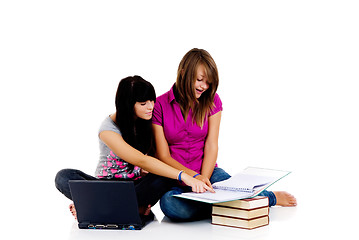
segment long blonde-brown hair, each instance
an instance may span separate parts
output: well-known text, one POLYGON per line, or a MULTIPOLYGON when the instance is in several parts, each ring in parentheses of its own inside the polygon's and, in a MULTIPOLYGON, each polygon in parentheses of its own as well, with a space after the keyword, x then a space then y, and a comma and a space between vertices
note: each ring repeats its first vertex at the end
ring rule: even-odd
POLYGON ((217 67, 215 62, 211 56, 206 50, 194 48, 185 54, 180 63, 178 68, 176 84, 176 98, 180 106, 183 115, 186 121, 190 109, 192 109, 193 115, 192 121, 196 122, 201 127, 202 127, 207 116, 214 105, 214 97, 218 87, 219 80, 217 67), (209 88, 197 100, 195 92, 195 84, 197 77, 197 70, 199 65, 203 65, 205 69, 205 73, 208 80, 209 88))

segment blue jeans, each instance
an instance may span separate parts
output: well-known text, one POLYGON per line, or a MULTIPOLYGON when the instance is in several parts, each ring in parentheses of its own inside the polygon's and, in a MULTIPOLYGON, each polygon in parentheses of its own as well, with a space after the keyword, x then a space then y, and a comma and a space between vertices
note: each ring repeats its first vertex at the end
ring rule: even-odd
MULTIPOLYGON (((138 180, 134 181, 137 198, 138 206, 142 206, 155 205, 162 195, 168 191, 174 186, 175 180, 174 180, 148 173, 147 175, 138 180)), ((72 200, 71 193, 69 185, 69 180, 100 180, 81 171, 74 169, 63 169, 56 174, 55 180, 55 184, 56 188, 68 198, 72 200)), ((109 179, 115 181, 120 181, 117 179, 109 179)), ((101 179, 101 181, 107 181, 109 180, 101 179)))
MULTIPOLYGON (((167 217, 173 221, 193 221, 211 218, 212 206, 213 205, 205 203, 181 198, 173 197, 173 195, 191 191, 190 187, 184 186, 178 186, 173 188, 162 196, 160 200, 160 206, 162 211, 167 217)), ((220 168, 215 168, 209 181, 213 184, 213 183, 225 180, 231 177, 227 172, 220 168)), ((263 196, 267 196, 269 199, 269 205, 273 207, 276 203, 276 198, 273 192, 268 191, 264 191, 259 195, 263 196)))

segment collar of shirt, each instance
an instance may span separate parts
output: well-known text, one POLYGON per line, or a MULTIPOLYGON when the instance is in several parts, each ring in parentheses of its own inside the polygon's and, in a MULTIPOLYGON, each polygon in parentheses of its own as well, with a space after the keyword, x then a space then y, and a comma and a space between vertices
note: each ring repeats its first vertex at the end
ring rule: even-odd
POLYGON ((175 100, 174 90, 175 84, 173 84, 173 85, 169 92, 168 99, 171 104, 173 101, 177 103, 176 98, 175 100))

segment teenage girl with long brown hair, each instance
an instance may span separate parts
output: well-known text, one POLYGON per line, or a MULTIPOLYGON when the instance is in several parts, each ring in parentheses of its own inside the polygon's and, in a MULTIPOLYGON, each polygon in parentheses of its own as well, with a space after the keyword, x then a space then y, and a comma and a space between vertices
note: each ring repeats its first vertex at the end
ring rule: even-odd
MULTIPOLYGON (((219 129, 221 117, 222 105, 221 99, 216 92, 219 81, 217 66, 209 53, 202 49, 195 48, 186 53, 179 65, 176 82, 168 92, 158 97, 154 110, 152 122, 156 142, 157 156, 165 163, 205 183, 210 187, 215 182, 227 179, 231 176, 217 165, 218 143, 219 129)), ((183 185, 178 185, 166 193, 160 200, 160 206, 165 215, 174 221, 190 221, 211 217, 211 205, 194 201, 173 197, 174 194, 179 194, 191 190, 183 185)), ((296 206, 296 199, 287 192, 278 192, 264 191, 261 195, 268 196, 270 205, 296 206)))

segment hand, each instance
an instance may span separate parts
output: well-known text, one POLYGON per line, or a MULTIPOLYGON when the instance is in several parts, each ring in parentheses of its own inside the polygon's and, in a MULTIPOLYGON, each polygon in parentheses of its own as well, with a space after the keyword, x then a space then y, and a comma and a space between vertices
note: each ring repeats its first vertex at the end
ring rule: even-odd
POLYGON ((146 174, 150 173, 142 168, 140 170, 140 176, 143 176, 141 177, 148 175, 146 174))
POLYGON ((207 177, 205 177, 202 175, 197 175, 195 178, 203 182, 207 185, 213 189, 213 188, 210 181, 207 177))
POLYGON ((205 182, 197 179, 185 173, 182 173, 182 181, 187 185, 191 187, 193 192, 202 193, 207 191, 207 190, 213 193, 215 192, 212 187, 210 183, 209 184, 209 185, 205 182))

